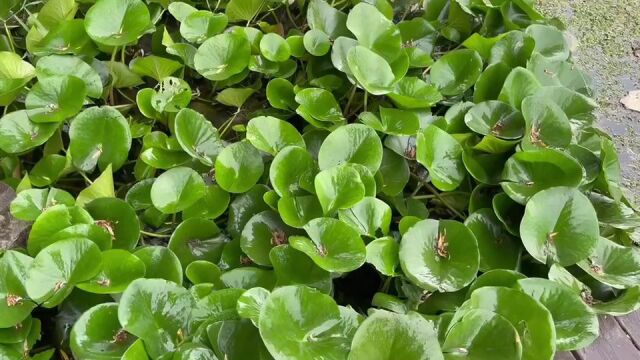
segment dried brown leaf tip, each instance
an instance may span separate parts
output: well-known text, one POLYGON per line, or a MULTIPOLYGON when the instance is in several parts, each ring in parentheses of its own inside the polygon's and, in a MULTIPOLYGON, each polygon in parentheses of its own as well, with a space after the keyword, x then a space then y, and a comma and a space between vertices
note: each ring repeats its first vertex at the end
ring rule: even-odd
POLYGON ((253 262, 248 256, 244 255, 242 255, 239 260, 240 264, 244 266, 247 266, 253 264, 253 262))
POLYGON ((286 244, 288 243, 288 238, 286 234, 283 230, 279 229, 277 229, 273 231, 272 232, 271 244, 275 246, 286 244))
POLYGON ((6 297, 6 302, 8 307, 10 307, 17 306, 21 304, 23 299, 21 296, 13 294, 8 294, 6 297))
POLYGON ((444 258, 448 258, 449 256, 448 247, 448 243, 446 235, 446 230, 444 231, 439 233, 438 235, 436 247, 436 251, 439 257, 444 258))
POLYGON ((327 256, 327 249, 322 245, 318 245, 317 248, 318 254, 321 256, 327 256))
POLYGON ((541 136, 539 127, 535 124, 532 127, 530 134, 530 142, 534 145, 536 145, 542 147, 548 147, 548 145, 539 137, 541 136))
POLYGON ((122 329, 119 329, 115 335, 113 337, 112 342, 117 344, 121 344, 126 342, 129 336, 129 334, 126 330, 122 329))
POLYGON ((115 240, 115 236, 114 225, 115 225, 112 221, 106 220, 96 220, 94 224, 104 229, 110 235, 112 240, 115 240))

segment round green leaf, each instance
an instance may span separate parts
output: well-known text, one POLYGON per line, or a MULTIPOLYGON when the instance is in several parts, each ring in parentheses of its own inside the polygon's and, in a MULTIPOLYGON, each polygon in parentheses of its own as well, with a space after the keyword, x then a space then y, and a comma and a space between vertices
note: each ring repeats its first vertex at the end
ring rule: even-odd
POLYGON ((58 129, 59 125, 55 123, 35 123, 30 120, 26 110, 22 110, 6 114, 0 120, 0 150, 11 154, 25 152, 41 145, 45 143, 54 133, 58 129))
POLYGON ((27 248, 30 255, 34 256, 43 249, 56 241, 56 237, 57 233, 73 225, 82 224, 92 224, 93 220, 88 212, 77 206, 68 206, 60 204, 47 208, 41 215, 37 217, 33 225, 27 241, 27 248))
POLYGON ((180 286, 162 279, 138 279, 133 282, 122 295, 118 309, 118 319, 124 330, 142 339, 149 354, 155 358, 167 352, 174 351, 181 342, 189 329, 191 311, 195 306, 195 301, 189 292, 180 286))
POLYGON ((246 291, 238 298, 237 307, 238 315, 243 318, 250 319, 255 326, 258 327, 260 314, 262 307, 270 295, 269 291, 263 288, 257 287, 258 288, 253 288, 246 291))
POLYGON ((344 164, 338 166, 332 167, 317 174, 314 181, 315 189, 318 199, 322 207, 324 214, 333 214, 336 210, 349 208, 362 200, 365 196, 365 185, 362 180, 358 171, 348 164, 344 164))
POLYGON ((211 37, 224 31, 228 23, 228 17, 224 14, 214 13, 204 10, 195 11, 187 15, 184 19, 180 20, 180 33, 184 39, 190 42, 197 43, 201 43, 211 37))
POLYGON ((520 336, 512 324, 503 316, 487 310, 469 310, 458 318, 456 323, 450 323, 446 338, 443 344, 443 350, 445 354, 445 359, 453 359, 461 357, 471 360, 479 360, 489 358, 499 360, 519 359, 522 355, 522 348, 520 336))
POLYGON ((35 75, 33 66, 27 62, 22 60, 21 56, 9 51, 0 51, 0 106, 7 106, 12 103, 22 90, 24 87, 35 75))
POLYGON ((431 82, 437 86, 442 94, 446 96, 453 96, 462 94, 476 83, 482 71, 483 66, 482 57, 474 50, 464 49, 449 52, 433 64, 430 71, 431 77, 431 82))
POLYGON ((524 134, 525 124, 521 114, 511 106, 503 102, 490 100, 485 102, 479 103, 469 110, 465 116, 465 124, 472 130, 482 135, 492 135, 502 139, 510 140, 521 138, 524 134))
POLYGON ((294 146, 288 146, 277 153, 271 164, 269 173, 271 184, 278 195, 283 197, 301 195, 306 191, 314 192, 314 185, 313 181, 318 171, 317 165, 309 152, 302 147, 294 146))
POLYGON ((532 197, 527 204, 524 216, 520 226, 520 233, 525 247, 530 254, 540 262, 549 264, 556 262, 563 266, 572 265, 586 258, 595 250, 599 237, 599 230, 596 212, 586 196, 576 189, 564 187, 554 187, 540 192, 532 197))
POLYGON ((82 314, 75 323, 71 331, 70 340, 70 346, 75 357, 80 358, 89 358, 97 360, 112 360, 121 359, 122 356, 136 339, 136 338, 122 329, 118 320, 118 304, 114 303, 105 303, 94 306, 82 314))
POLYGON ((53 206, 61 204, 69 206, 73 206, 76 200, 66 191, 54 188, 50 188, 48 189, 29 189, 19 192, 14 200, 11 201, 10 208, 11 215, 21 220, 28 221, 35 221, 42 212, 53 206))
POLYGON ((349 360, 380 360, 403 359, 428 360, 444 360, 433 325, 420 314, 413 312, 406 314, 398 314, 378 309, 361 324, 354 336, 349 360))
POLYGON ((575 350, 586 347, 594 341, 599 335, 599 326, 597 317, 594 313, 582 300, 580 296, 567 287, 550 280, 537 278, 518 279, 517 288, 538 301, 548 309, 552 316, 554 322, 556 333, 556 346, 558 351, 568 351, 575 350))
POLYGON ((192 262, 198 260, 206 260, 215 263, 219 260, 224 246, 228 239, 220 230, 216 224, 211 220, 195 217, 187 219, 178 225, 171 236, 167 247, 178 257, 184 270, 192 262))
POLYGON ((565 148, 571 143, 573 135, 570 122, 563 110, 554 102, 546 97, 538 96, 530 96, 525 99, 522 104, 522 112, 527 125, 527 130, 521 146, 526 150, 540 148, 565 148))
POLYGON ((229 79, 232 76, 240 73, 248 66, 251 53, 251 47, 245 35, 237 32, 227 33, 216 35, 205 41, 198 49, 194 58, 195 69, 207 79, 216 81, 229 79))
POLYGON ((396 269, 399 263, 399 247, 398 243, 393 237, 388 236, 382 238, 376 239, 366 245, 366 261, 371 264, 382 274, 388 276, 396 276, 396 269))
POLYGON ((408 109, 419 109, 431 107, 441 100, 442 100, 442 96, 435 85, 431 84, 428 84, 419 78, 406 76, 395 84, 393 92, 392 92, 387 95, 398 107, 408 109))
POLYGON ((176 138, 183 150, 193 157, 210 166, 214 164, 215 159, 222 149, 223 145, 217 130, 203 115, 191 109, 182 109, 177 115, 175 121, 175 134, 176 138))
POLYGON ((304 148, 305 143, 301 135, 293 125, 287 122, 271 116, 262 116, 251 119, 247 125, 246 134, 247 140, 255 147, 260 150, 268 153, 275 156, 279 151, 288 146, 296 146, 304 148))
POLYGON ((308 360, 320 358, 346 358, 350 348, 351 339, 344 332, 345 326, 341 321, 341 313, 333 298, 318 291, 304 286, 286 286, 277 289, 271 294, 262 307, 259 319, 260 334, 268 350, 277 359, 291 359, 308 360))
POLYGON ((266 96, 271 106, 278 109, 287 110, 294 110, 297 106, 295 99, 294 87, 288 80, 280 78, 275 78, 270 80, 266 88, 266 96))
POLYGON ((258 150, 248 142, 242 141, 230 145, 224 148, 216 159, 215 166, 215 173, 216 181, 221 188, 231 193, 242 193, 247 191, 257 183, 264 171, 264 164, 261 156, 258 150))
POLYGON ((640 278, 640 252, 637 248, 622 246, 610 240, 600 237, 594 250, 587 259, 579 262, 578 265, 597 280, 612 287, 622 289, 631 288, 637 285, 640 278))
POLYGON ((148 9, 142 0, 98 0, 89 10, 85 17, 85 27, 88 34, 94 41, 107 46, 121 46, 134 42, 148 29, 151 24, 150 14, 148 9))
POLYGON ((519 263, 520 257, 520 247, 519 240, 511 235, 497 217, 491 208, 483 208, 473 213, 465 220, 465 224, 474 235, 478 243, 478 247, 480 255, 480 265, 479 269, 484 272, 495 269, 515 269, 519 263))
POLYGON ((316 264, 327 271, 338 272, 345 272, 352 271, 358 268, 365 262, 366 254, 366 250, 365 245, 356 230, 344 222, 333 218, 319 218, 309 221, 304 228, 310 238, 296 236, 289 239, 292 247, 307 254, 316 264))
POLYGON ((98 72, 80 58, 73 56, 52 55, 40 58, 36 65, 36 75, 40 81, 50 77, 67 76, 74 76, 84 81, 86 87, 87 95, 93 98, 97 98, 101 97, 103 90, 103 84, 98 72))
POLYGON ((255 267, 242 267, 230 270, 223 273, 220 278, 223 283, 226 287, 238 289, 250 289, 256 287, 262 287, 268 289, 272 289, 275 284, 275 275, 273 271, 263 269, 255 267))
POLYGON ((291 55, 291 50, 286 40, 279 35, 275 33, 266 33, 260 41, 260 49, 262 54, 267 60, 277 62, 283 62, 287 60, 291 55))
POLYGON ((197 260, 192 262, 187 266, 185 271, 185 275, 189 281, 195 285, 204 283, 213 284, 217 287, 223 287, 223 286, 220 280, 220 276, 222 273, 219 267, 213 263, 205 260, 197 260))
POLYGON ((71 292, 75 284, 89 280, 99 273, 102 264, 102 258, 99 247, 89 239, 75 238, 59 241, 48 246, 38 253, 29 270, 25 287, 30 298, 37 303, 44 303, 44 307, 53 307, 61 303, 71 292))
POLYGON ((393 70, 386 60, 375 52, 361 45, 357 45, 348 50, 347 58, 348 68, 361 86, 368 92, 374 95, 382 95, 387 94, 393 91, 393 86, 396 80, 393 70))
POLYGON ((44 78, 34 85, 25 100, 25 105, 29 112, 30 119, 35 122, 60 122, 77 114, 81 109, 83 105, 87 90, 84 81, 74 76, 59 76, 44 78))
POLYGON ((129 250, 135 249, 140 235, 140 224, 134 209, 125 201, 117 198, 99 198, 85 205, 85 207, 94 219, 96 224, 104 229, 112 236, 114 248, 129 250))
POLYGON ((273 247, 287 243, 290 235, 292 235, 292 229, 285 225, 278 214, 278 213, 269 210, 257 214, 251 217, 244 227, 240 240, 240 245, 243 252, 256 264, 266 266, 270 266, 269 252, 273 247))
POLYGON ((473 292, 470 298, 454 316, 450 324, 454 324, 470 310, 485 310, 493 312, 507 319, 518 332, 522 346, 522 360, 552 360, 556 349, 555 344, 556 336, 551 314, 543 305, 523 292, 507 288, 490 286, 478 289, 473 292))
POLYGON ((83 171, 92 171, 97 165, 102 172, 110 164, 115 172, 126 162, 132 142, 132 138, 129 125, 123 115, 113 107, 106 106, 104 107, 92 107, 80 113, 71 124, 69 132, 70 141, 69 150, 74 166, 83 171))
POLYGON ((416 159, 429 170, 432 183, 439 189, 443 191, 452 191, 459 187, 466 175, 466 171, 462 159, 463 148, 454 137, 434 125, 430 125, 418 133, 416 148, 416 159))
POLYGON ((315 262, 302 252, 289 245, 280 245, 271 249, 269 256, 272 265, 276 276, 276 286, 279 287, 289 285, 305 285, 319 290, 325 293, 329 294, 332 288, 332 280, 331 273, 319 267, 315 262))
POLYGON ((139 258, 125 250, 117 249, 109 250, 102 253, 102 269, 95 277, 87 281, 77 285, 78 288, 88 292, 100 294, 115 294, 123 292, 131 282, 136 279, 144 277, 146 271, 144 263, 139 258))
POLYGON ((301 228, 311 220, 323 216, 322 209, 318 199, 315 195, 301 196, 284 196, 278 200, 278 211, 284 223, 292 227, 301 228))
POLYGON ((342 111, 336 99, 332 93, 324 89, 316 88, 307 88, 297 92, 295 95, 295 100, 299 105, 296 111, 299 114, 309 122, 315 125, 321 126, 323 122, 336 123, 344 122, 344 119, 342 111))
POLYGON ((160 279, 171 281, 177 284, 182 284, 183 278, 183 270, 179 259, 175 253, 167 247, 161 246, 148 246, 137 249, 134 253, 145 265, 146 270, 145 277, 147 278, 160 279))
POLYGON ((368 126, 360 124, 350 124, 341 127, 332 132, 323 142, 319 152, 318 159, 320 169, 325 170, 344 163, 352 163, 364 165, 373 173, 377 171, 382 161, 382 144, 376 132, 368 126))
POLYGON ((563 33, 556 28, 548 25, 535 24, 528 27, 525 32, 529 36, 534 39, 535 43, 534 51, 546 57, 550 60, 559 61, 564 61, 568 59, 570 55, 570 48, 563 33))
POLYGON ((366 197, 350 208, 339 210, 338 215, 339 219, 353 226, 362 235, 372 237, 384 236, 388 234, 391 221, 392 212, 390 207, 382 200, 372 197, 366 197))
POLYGON ((0 275, 3 280, 0 284, 0 328, 8 328, 13 327, 27 319, 37 304, 32 301, 28 300, 28 294, 25 285, 28 275, 28 271, 33 262, 32 258, 19 252, 12 250, 7 250, 0 259, 0 275))
POLYGON ((503 181, 501 185, 504 191, 515 201, 521 204, 525 204, 531 197, 540 191, 555 186, 566 186, 573 187, 577 186, 581 183, 583 171, 579 163, 570 156, 558 151, 550 149, 528 151, 518 152, 508 159, 505 165, 502 176, 503 181))
POLYGON ((183 167, 178 167, 167 171, 159 176, 153 184, 151 190, 151 199, 154 206, 163 213, 170 214, 179 212, 189 207, 198 201, 205 195, 206 189, 204 181, 200 175, 195 171, 189 168, 183 167))
POLYGON ((479 266, 479 257, 478 245, 474 235, 467 227, 458 222, 450 220, 438 220, 427 219, 417 223, 404 234, 400 243, 400 263, 405 274, 413 283, 427 290, 445 292, 450 292, 459 290, 470 283, 475 279, 479 266))
POLYGON ((304 47, 308 52, 314 56, 323 56, 327 54, 331 48, 331 44, 329 36, 321 30, 313 29, 306 32, 303 39, 304 47))
POLYGON ((229 205, 230 199, 229 193, 223 190, 219 186, 213 185, 208 187, 204 196, 202 199, 184 210, 182 214, 183 219, 198 217, 210 219, 215 219, 222 215, 227 209, 229 205))

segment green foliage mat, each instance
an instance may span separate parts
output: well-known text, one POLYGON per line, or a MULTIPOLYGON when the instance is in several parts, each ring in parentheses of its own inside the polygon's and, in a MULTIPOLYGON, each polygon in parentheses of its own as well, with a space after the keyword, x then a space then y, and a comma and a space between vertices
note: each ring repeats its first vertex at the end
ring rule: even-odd
POLYGON ((4 34, 0 35, 0 178, 18 191, 10 209, 14 217, 33 224, 24 248, 2 249, 0 261, 0 359, 170 359, 177 360, 322 359, 379 360, 386 359, 551 360, 556 352, 585 348, 598 337, 598 314, 623 315, 640 308, 640 217, 620 187, 620 164, 611 138, 596 127, 590 79, 573 64, 562 24, 542 17, 528 0, 214 0, 179 2, 164 0, 60 0, 28 2, 9 0, 0 5, 4 34))

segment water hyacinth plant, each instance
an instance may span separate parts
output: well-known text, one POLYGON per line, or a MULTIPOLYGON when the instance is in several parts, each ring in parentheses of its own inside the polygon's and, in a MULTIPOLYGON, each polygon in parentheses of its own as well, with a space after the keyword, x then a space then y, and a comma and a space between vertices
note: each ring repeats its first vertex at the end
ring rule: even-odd
POLYGON ((427 360, 458 359, 551 360, 557 352, 583 348, 599 337, 598 314, 623 315, 640 308, 640 217, 620 186, 620 164, 611 137, 597 128, 590 78, 574 65, 561 23, 544 18, 528 0, 54 0, 30 2, 7 0, 0 7, 5 32, 0 37, 0 178, 18 192, 9 209, 15 218, 32 223, 26 241, 0 251, 0 359, 126 359, 222 360, 271 359, 427 360))

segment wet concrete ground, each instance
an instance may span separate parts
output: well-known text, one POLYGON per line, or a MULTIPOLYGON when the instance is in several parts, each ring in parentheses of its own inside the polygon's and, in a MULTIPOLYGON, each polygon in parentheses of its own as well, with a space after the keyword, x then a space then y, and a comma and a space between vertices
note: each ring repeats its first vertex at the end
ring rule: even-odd
POLYGON ((601 107, 598 114, 600 127, 613 136, 618 149, 623 171, 624 185, 629 189, 630 197, 635 199, 636 204, 640 203, 640 112, 628 110, 619 102, 631 90, 640 90, 640 0, 536 0, 539 8, 546 16, 559 18, 567 26, 567 30, 576 37, 578 46, 574 55, 576 63, 593 77, 596 90, 595 96, 601 107))

